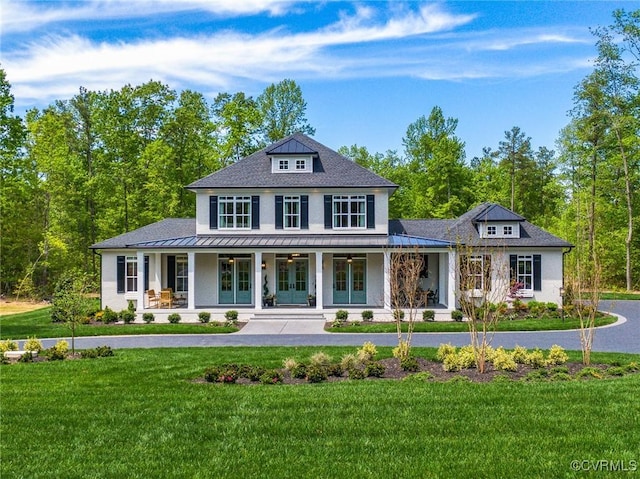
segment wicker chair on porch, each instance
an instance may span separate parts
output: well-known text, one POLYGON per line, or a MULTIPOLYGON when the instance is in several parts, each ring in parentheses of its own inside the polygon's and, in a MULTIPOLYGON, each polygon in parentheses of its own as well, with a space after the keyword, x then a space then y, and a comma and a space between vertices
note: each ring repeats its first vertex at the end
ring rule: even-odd
POLYGON ((166 307, 171 308, 173 307, 173 293, 171 289, 163 289, 160 294, 159 307, 162 308, 166 306, 166 307))

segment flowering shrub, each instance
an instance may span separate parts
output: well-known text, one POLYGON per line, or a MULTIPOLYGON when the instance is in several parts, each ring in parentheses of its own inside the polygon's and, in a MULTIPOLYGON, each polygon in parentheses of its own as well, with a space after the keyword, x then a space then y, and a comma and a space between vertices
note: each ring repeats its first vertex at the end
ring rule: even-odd
POLYGON ((0 341, 0 352, 5 353, 3 352, 10 351, 14 351, 18 350, 18 344, 14 341, 7 339, 8 340, 0 341))
POLYGON ((515 281, 510 285, 508 295, 510 297, 515 298, 522 297, 519 295, 521 295, 520 291, 524 286, 523 282, 515 281))
POLYGON ((269 385, 280 384, 283 382, 283 377, 281 373, 275 370, 272 370, 265 372, 261 375, 259 379, 261 384, 269 385))

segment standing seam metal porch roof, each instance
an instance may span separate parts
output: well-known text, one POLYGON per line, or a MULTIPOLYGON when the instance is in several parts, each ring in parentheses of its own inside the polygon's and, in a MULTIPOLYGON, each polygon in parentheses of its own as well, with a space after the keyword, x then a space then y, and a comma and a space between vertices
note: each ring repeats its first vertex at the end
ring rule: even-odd
POLYGON ((294 134, 246 157, 233 164, 211 174, 188 185, 187 189, 268 188, 279 189, 298 188, 386 188, 394 190, 398 188, 396 184, 370 171, 302 133, 294 134), (295 152, 312 155, 313 159, 313 172, 272 172, 271 155, 289 155, 295 152))

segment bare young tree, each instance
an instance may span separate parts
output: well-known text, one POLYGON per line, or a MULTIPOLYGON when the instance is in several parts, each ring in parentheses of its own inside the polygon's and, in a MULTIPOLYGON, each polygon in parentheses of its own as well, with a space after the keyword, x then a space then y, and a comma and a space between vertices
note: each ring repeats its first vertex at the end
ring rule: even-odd
POLYGON ((510 287, 510 274, 506 254, 498 248, 458 244, 457 248, 458 258, 457 267, 458 279, 457 298, 468 325, 477 368, 480 373, 485 373, 488 360, 487 355, 496 330, 500 311, 499 304, 506 308, 505 298, 510 287))
POLYGON ((390 291, 390 299, 398 336, 398 346, 393 354, 401 360, 407 359, 410 355, 412 337, 418 309, 425 304, 424 294, 420 287, 420 277, 424 267, 424 258, 417 248, 409 250, 398 247, 388 253, 390 257, 389 265, 390 291), (402 327, 403 323, 407 325, 407 332, 403 334, 402 327))

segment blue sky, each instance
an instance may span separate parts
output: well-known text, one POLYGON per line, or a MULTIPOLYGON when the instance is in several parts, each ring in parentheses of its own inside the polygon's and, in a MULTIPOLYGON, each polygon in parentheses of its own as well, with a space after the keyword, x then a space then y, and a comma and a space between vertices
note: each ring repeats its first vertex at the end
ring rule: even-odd
POLYGON ((18 115, 33 107, 43 108, 54 100, 71 98, 81 86, 96 90, 118 89, 126 84, 141 84, 153 78, 179 90, 187 88, 202 92, 211 103, 217 93, 242 91, 255 97, 268 85, 286 78, 297 81, 308 104, 307 117, 316 130, 316 139, 332 148, 357 144, 377 153, 396 148, 402 154, 402 139, 409 124, 439 105, 446 116, 459 119, 457 134, 466 143, 467 159, 480 155, 483 146, 496 147, 506 131, 517 125, 532 139, 533 146, 554 148, 559 130, 567 124, 575 85, 590 72, 595 54, 594 39, 588 28, 610 25, 615 8, 640 9, 640 2, 490 1, 435 2, 235 0, 144 0, 28 1, 4 0, 0 3, 1 39, 0 61, 12 86, 18 115))

